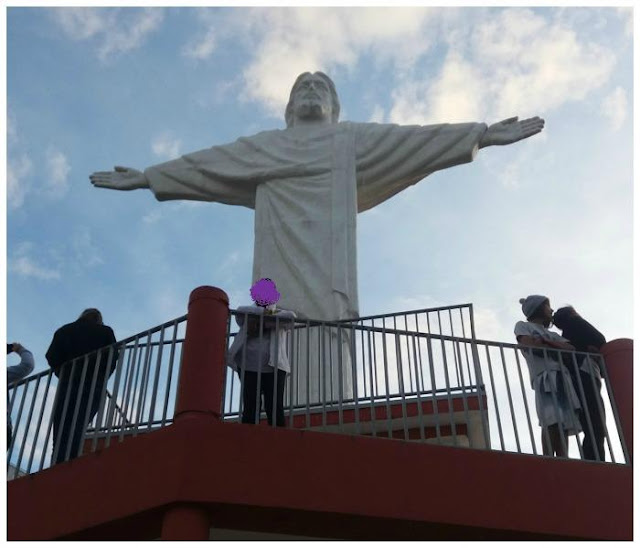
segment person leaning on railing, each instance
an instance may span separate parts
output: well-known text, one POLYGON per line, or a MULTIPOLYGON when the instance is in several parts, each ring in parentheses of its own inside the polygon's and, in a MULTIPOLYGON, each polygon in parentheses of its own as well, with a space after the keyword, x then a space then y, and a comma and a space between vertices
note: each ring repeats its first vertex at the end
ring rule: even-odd
POLYGON ((542 430, 542 448, 545 455, 567 456, 568 435, 577 435, 582 428, 579 419, 580 402, 568 370, 562 363, 559 353, 553 350, 574 350, 573 346, 564 338, 548 329, 551 324, 553 311, 548 298, 541 295, 531 295, 524 299, 519 299, 527 322, 517 321, 514 331, 518 343, 525 346, 545 348, 549 350, 522 349, 529 370, 531 385, 535 393, 536 410, 542 430))
POLYGON ((63 326, 56 331, 46 354, 47 361, 59 380, 53 416, 53 462, 57 464, 66 460, 66 453, 69 452, 69 460, 80 455, 82 437, 86 428, 97 412, 101 398, 106 375, 111 376, 117 361, 117 351, 115 347, 111 353, 107 347, 117 342, 112 328, 104 325, 100 311, 94 308, 90 308, 83 311, 76 321, 63 326), (97 350, 104 348, 97 364, 97 350), (81 385, 83 368, 85 372, 84 381, 81 385), (67 407, 65 412, 65 400, 68 400, 67 407), (95 388, 91 394, 92 383, 95 388), (111 362, 107 363, 110 354, 111 362), (86 359, 82 357, 89 354, 86 359))
MULTIPOLYGON (((599 364, 589 356, 579 357, 573 364, 573 357, 569 355, 569 363, 567 363, 576 390, 580 395, 580 386, 584 394, 585 412, 590 420, 591 430, 587 422, 587 416, 583 420, 584 433, 583 446, 584 459, 605 461, 604 447, 606 424, 604 413, 604 405, 600 392, 602 379, 599 364), (576 364, 580 375, 575 374, 576 364)), ((572 306, 566 306, 557 310, 553 316, 553 322, 555 326, 562 330, 562 337, 566 339, 580 352, 599 353, 606 340, 604 336, 592 325, 578 314, 572 306)))
MULTIPOLYGON (((21 345, 20 343, 7 344, 7 354, 14 352, 18 353, 21 359, 20 363, 16 365, 7 367, 7 387, 11 389, 11 385, 30 374, 34 368, 34 359, 32 353, 21 345)), ((12 435, 12 426, 9 409, 7 409, 7 451, 11 445, 12 435)))
POLYGON ((241 306, 237 309, 236 320, 241 329, 235 338, 228 352, 227 365, 238 372, 241 383, 243 410, 241 419, 243 423, 257 424, 260 411, 260 397, 264 396, 264 405, 269 425, 273 425, 274 420, 273 414, 275 402, 275 426, 285 426, 284 407, 283 401, 286 376, 291 370, 287 354, 286 329, 291 329, 296 315, 293 311, 276 309, 275 304, 280 296, 273 281, 268 278, 262 278, 251 287, 251 294, 256 306, 241 306), (260 327, 262 315, 262 330, 260 327))

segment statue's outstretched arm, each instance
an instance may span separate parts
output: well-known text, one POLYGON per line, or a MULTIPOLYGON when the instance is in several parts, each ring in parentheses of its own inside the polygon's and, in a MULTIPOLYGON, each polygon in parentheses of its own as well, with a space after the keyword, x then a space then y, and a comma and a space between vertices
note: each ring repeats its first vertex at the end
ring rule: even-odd
POLYGON ((95 172, 90 175, 90 181, 95 187, 99 187, 120 190, 132 190, 142 188, 149 188, 149 183, 143 173, 135 169, 121 166, 115 166, 115 171, 95 172))
POLYGON ((507 145, 529 137, 542 131, 545 123, 543 118, 537 117, 529 118, 518 122, 518 117, 513 117, 494 124, 490 125, 479 143, 479 148, 495 145, 507 145))

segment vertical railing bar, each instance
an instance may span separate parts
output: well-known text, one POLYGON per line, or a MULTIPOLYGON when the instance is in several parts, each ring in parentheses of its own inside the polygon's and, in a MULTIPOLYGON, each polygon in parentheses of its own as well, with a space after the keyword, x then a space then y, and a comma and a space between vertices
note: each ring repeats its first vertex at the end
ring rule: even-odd
MULTIPOLYGON (((178 322, 176 319, 173 323, 174 330, 171 345, 167 376, 166 390, 165 395, 163 409, 163 413, 161 425, 163 428, 167 421, 168 404, 171 388, 172 373, 174 365, 177 335, 178 329, 178 322)), ((229 329, 230 331, 231 314, 230 314, 228 319, 229 325, 229 329)))
MULTIPOLYGON (((470 365, 468 349, 466 343, 464 346, 468 377, 471 384, 472 375, 470 365)), ((460 320, 462 328, 462 335, 465 340, 467 338, 466 333, 462 308, 458 308, 460 316, 460 320)), ((476 381, 477 383, 477 378, 476 381)))
POLYGON ((368 342, 369 366, 370 371, 369 375, 370 389, 370 410, 371 416, 370 420, 371 424, 371 433, 373 437, 377 437, 377 416, 376 407, 374 401, 375 397, 374 378, 375 364, 376 366, 375 357, 375 332, 373 332, 369 326, 366 325, 368 342), (372 333, 374 338, 373 345, 371 341, 372 333), (373 354, 372 351, 372 346, 373 348, 373 354))
MULTIPOLYGON (((155 408, 159 382, 160 370, 162 363, 162 357, 164 345, 164 340, 165 326, 162 326, 159 337, 159 346, 153 385, 150 405, 149 420, 147 431, 151 431, 152 424, 155 417, 155 408)), ((223 365, 223 374, 227 367, 223 365)), ((224 417, 224 407, 221 411, 224 417)), ((224 391, 223 393, 223 400, 224 398, 224 391)), ((224 383, 223 386, 227 386, 224 383)))
MULTIPOLYGON (((410 385, 410 393, 414 392, 413 372, 411 366, 410 352, 409 343, 409 336, 405 336, 406 344, 406 348, 408 359, 408 369, 410 385)), ((405 330, 407 332, 409 332, 408 323, 408 317, 406 313, 404 314, 405 330)), ((417 379, 416 384, 417 386, 417 379)), ((416 390, 417 392, 417 387, 416 390)))
MULTIPOLYGON (((597 447, 595 445, 595 440, 594 431, 590 415, 588 411, 582 380, 580 377, 580 371, 578 366, 575 352, 571 352, 572 362, 573 368, 574 366, 575 379, 578 385, 578 397, 580 401, 580 406, 583 411, 582 415, 587 420, 587 428, 591 435, 591 437, 594 453, 598 453, 597 447)), ((584 459, 584 448, 580 442, 578 434, 576 432, 576 441, 581 459, 584 459)), ((563 363, 562 358, 559 362, 563 363)), ((586 438, 586 430, 585 433, 585 440, 586 438)), ((568 389, 567 391, 567 397, 568 395, 568 389)), ((584 424, 583 427, 584 432, 584 424)))
POLYGON ((510 385, 508 377, 508 373, 506 368, 506 364, 503 345, 499 343, 499 349, 504 373, 508 399, 509 405, 516 442, 517 452, 522 453, 521 449, 518 432, 517 424, 516 422, 513 401, 511 394, 510 385))
MULTIPOLYGON (((82 425, 83 425, 82 432, 80 436, 79 444, 76 448, 77 452, 75 453, 79 456, 83 454, 83 446, 87 428, 89 421, 89 417, 92 405, 93 398, 95 394, 95 388, 96 384, 103 351, 100 348, 97 352, 95 365, 91 379, 91 383, 88 396, 87 407, 84 414, 82 425)), ((84 386, 83 383, 80 388, 81 393, 84 386)), ((80 394, 80 401, 82 401, 82 394, 80 394)))
MULTIPOLYGON (((41 376, 37 377, 32 400, 27 417, 26 424, 18 458, 17 464, 15 465, 18 472, 20 470, 20 466, 24 452, 29 431, 29 426, 31 422, 36 401, 41 378, 41 376)), ((33 384, 33 382, 25 383, 25 393, 29 384, 33 384)), ((34 444, 35 446, 35 439, 34 444)), ((16 432, 17 435, 17 429, 16 432)))
POLYGON ((293 429, 294 423, 293 411, 294 405, 294 385, 297 385, 299 376, 298 371, 299 364, 297 348, 294 354, 294 338, 297 332, 295 328, 295 320, 291 320, 291 328, 287 332, 287 341, 288 341, 291 370, 291 376, 289 382, 289 429, 293 429))
MULTIPOLYGON (((454 365, 456 372, 456 376, 459 388, 463 386, 463 379, 461 379, 462 369, 461 362, 460 364, 456 357, 455 348, 454 349, 454 365)), ((450 323, 450 327, 451 337, 455 337, 453 325, 453 322, 451 308, 447 309, 448 314, 450 323)))
MULTIPOLYGON (((39 414, 36 430, 34 438, 34 442, 26 469, 27 473, 31 473, 31 468, 35 454, 36 447, 39 434, 46 407, 46 405, 49 395, 49 390, 51 382, 53 375, 53 371, 54 370, 50 369, 47 375, 47 383, 45 387, 43 400, 42 401, 42 409, 39 414)), ((43 448, 43 452, 47 451, 46 450, 46 444, 43 448)))
POLYGON ((338 370, 337 374, 338 386, 338 423, 341 431, 344 427, 343 402, 344 395, 343 390, 343 374, 342 367, 343 369, 342 350, 342 327, 338 326, 337 329, 337 352, 338 370))
POLYGON ((22 389, 22 393, 18 413, 16 421, 13 426, 14 428, 14 434, 7 452, 8 454, 8 463, 15 447, 21 420, 23 409, 27 394, 28 384, 23 384, 16 388, 16 390, 22 389))
POLYGON ((147 396, 149 382, 151 374, 151 363, 154 350, 153 335, 150 331, 147 336, 147 346, 142 377, 140 387, 140 394, 138 401, 137 421, 134 433, 134 438, 145 424, 145 407, 147 396))
POLYGON ((498 396, 495 385, 493 374, 493 367, 491 362, 491 358, 488 345, 484 345, 485 347, 487 359, 487 364, 489 372, 491 388, 493 396, 496 418, 498 426, 498 431, 500 440, 501 450, 505 452, 505 447, 503 435, 501 422, 500 413, 498 406, 498 396))
MULTIPOLYGON (((414 356, 414 365, 416 377, 416 386, 417 406, 419 426, 420 438, 423 443, 425 440, 425 427, 423 415, 422 394, 419 386, 418 385, 418 362, 416 350, 416 336, 412 334, 411 338, 414 356)), ((416 332, 418 331, 416 322, 416 332)))
POLYGON ((240 383, 240 394, 238 422, 243 422, 244 406, 244 394, 246 378, 246 353, 248 341, 248 335, 249 331, 248 328, 249 316, 247 312, 244 312, 244 319, 242 328, 244 333, 245 340, 242 348, 241 367, 239 371, 240 383))
POLYGON ((518 350, 514 348, 514 353, 519 376, 520 385, 524 403, 527 420, 528 427, 534 455, 538 455, 536 448, 535 437, 533 431, 531 416, 529 411, 525 388, 518 354, 518 350))
MULTIPOLYGON (((113 393, 110 399, 109 410, 107 411, 106 424, 105 448, 109 447, 112 434, 115 429, 115 420, 112 419, 118 406, 117 399, 120 386, 120 380, 122 377, 122 371, 124 368, 125 355, 127 352, 127 347, 124 343, 118 355, 118 362, 116 365, 116 376, 114 380, 114 388, 113 393)), ((125 422, 124 409, 121 409, 120 415, 121 414, 123 422, 125 422)), ((128 365, 130 364, 131 352, 129 352, 129 360, 128 365)), ((125 373, 125 380, 124 384, 126 385, 126 377, 127 373, 125 373)))
POLYGON ((133 408, 135 405, 135 396, 133 395, 134 389, 137 385, 141 367, 140 363, 142 358, 143 352, 139 351, 140 347, 140 337, 136 336, 133 353, 130 357, 131 361, 128 373, 128 383, 125 390, 124 399, 122 406, 124 413, 123 420, 118 437, 119 442, 123 442, 125 429, 128 421, 130 423, 132 428, 135 428, 135 423, 132 415, 132 421, 128 418, 130 407, 131 405, 132 414, 133 416, 133 408))
MULTIPOLYGON (((469 442, 469 446, 473 448, 474 447, 471 434, 470 433, 471 428, 471 424, 469 412, 467 389, 468 389, 464 381, 464 376, 462 376, 462 389, 461 393, 462 397, 463 407, 466 423, 467 433, 467 437, 469 442)), ((456 357, 460 366, 462 363, 462 353, 460 349, 460 341, 456 340, 454 343, 454 357, 456 357)), ((471 379, 468 380, 471 382, 471 379)))
MULTIPOLYGON (((264 343, 264 316, 262 313, 259 317, 259 337, 260 359, 257 375, 257 382, 255 402, 254 424, 259 424, 261 417, 261 385, 263 369, 262 364, 262 350, 264 343)), ((269 342, 269 348, 270 346, 270 340, 269 342)))
POLYGON ((104 412, 104 408, 106 405, 107 385, 112 372, 111 367, 114 357, 113 355, 116 350, 116 346, 112 344, 109 348, 109 354, 108 354, 104 377, 102 383, 99 402, 94 427, 94 431, 92 437, 91 452, 95 452, 97 445, 97 440, 100 430, 100 425, 101 425, 104 412))
MULTIPOLYGON (((305 416, 305 427, 309 429, 311 424, 310 417, 310 377, 311 373, 310 364, 311 357, 310 340, 311 337, 310 332, 310 323, 308 319, 306 321, 306 373, 305 377, 306 389, 305 416)), ((320 339, 320 332, 318 330, 318 374, 324 366, 321 361, 320 350, 321 346, 320 339)), ((318 397, 320 394, 320 382, 318 382, 318 397)))
MULTIPOLYGON (((616 401, 610 381, 609 374, 607 369, 606 362, 601 355, 592 355, 598 361, 599 368, 603 377, 613 415, 618 435, 621 442, 625 464, 631 464, 627 443, 627 440, 623 432, 616 401)), ((607 441, 613 458, 613 452, 611 446, 610 440, 607 441)), ((608 434, 608 428, 604 431, 608 434)))
MULTIPOLYGON (((277 389, 278 383, 277 378, 279 374, 278 363, 279 365, 279 341, 280 337, 279 328, 279 317, 275 316, 276 327, 275 328, 275 362, 273 365, 273 374, 272 407, 272 428, 277 427, 277 389)), ((283 374, 287 374, 283 370, 283 374)), ((265 406, 266 408, 266 401, 265 406)))
POLYGON ((386 412, 388 432, 388 438, 392 439, 393 436, 392 431, 392 417, 389 394, 390 390, 388 368, 387 348, 386 339, 386 323, 385 318, 382 318, 383 354, 384 373, 385 385, 385 392, 386 412))
MULTIPOLYGON (((322 395, 322 425, 325 429, 327 425, 326 406, 326 399, 327 393, 326 380, 327 382, 326 373, 326 359, 326 353, 325 334, 326 334, 325 327, 325 323, 323 322, 321 323, 322 331, 322 355, 323 359, 322 362, 323 365, 322 370, 322 388, 323 386, 322 395)), ((331 355, 329 357, 329 369, 331 366, 331 355)), ((329 345, 331 342, 331 333, 329 333, 329 345)), ((331 347, 329 348, 329 354, 331 354, 331 347)))
POLYGON ((79 389, 74 409, 70 432, 70 438, 65 452, 64 461, 68 461, 70 456, 77 422, 80 408, 80 403, 82 400, 82 388, 85 384, 86 373, 88 368, 88 360, 89 356, 88 354, 84 356, 84 362, 82 368, 81 379, 79 385, 79 389))
MULTIPOLYGON (((450 423, 451 431, 453 439, 453 445, 457 447, 457 431, 454 416, 454 408, 449 379, 449 370, 447 360, 445 343, 444 339, 440 337, 444 369, 444 376, 446 391, 450 423)), ((437 311, 438 325, 441 337, 443 336, 442 329, 441 318, 440 311, 437 311)), ((454 355, 455 357, 455 350, 454 355)))
POLYGON ((350 350, 351 354, 350 358, 352 374, 353 397, 354 403, 354 416, 356 428, 356 434, 361 435, 360 427, 359 406, 358 377, 357 379, 357 363, 355 334, 355 330, 353 322, 350 322, 350 329, 351 346, 350 350))
MULTIPOLYGON (((437 383, 435 376, 435 372, 432 342, 432 337, 429 335, 426 337, 427 347, 427 353, 429 364, 429 371, 431 383, 432 401, 432 411, 435 418, 436 434, 436 438, 439 444, 442 444, 442 440, 440 424, 440 416, 437 397, 436 395, 437 383)), ((431 332, 430 327, 429 317, 427 312, 427 325, 429 333, 431 332)))
MULTIPOLYGON (((568 441, 565 443, 564 429, 560 430, 560 425, 558 420, 558 431, 561 444, 564 453, 568 456, 568 441)), ((558 401, 555 389, 551 391, 554 408, 556 413, 556 417, 560 418, 560 413, 558 401)), ((551 372, 549 368, 549 359, 548 354, 547 347, 543 347, 544 362, 545 370, 549 376, 551 372)), ((557 372, 557 375, 562 376, 562 370, 557 372)), ((556 379, 556 388, 558 387, 558 383, 556 379)), ((569 407, 572 407, 571 403, 569 407)))

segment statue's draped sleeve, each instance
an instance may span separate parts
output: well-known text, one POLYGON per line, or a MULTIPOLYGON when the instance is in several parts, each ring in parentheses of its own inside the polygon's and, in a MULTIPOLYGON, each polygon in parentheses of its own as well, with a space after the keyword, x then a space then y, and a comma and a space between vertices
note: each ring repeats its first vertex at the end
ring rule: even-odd
POLYGON ((278 154, 273 138, 279 131, 261 133, 251 138, 242 138, 232 143, 213 147, 185 155, 177 159, 150 167, 144 173, 150 187, 157 199, 161 201, 179 199, 213 201, 231 205, 240 205, 255 209, 256 186, 260 183, 285 175, 290 167, 290 161, 278 154))
POLYGON ((479 143, 487 128, 486 124, 480 123, 443 124, 424 126, 401 126, 393 124, 359 123, 355 125, 355 142, 358 200, 358 212, 365 211, 377 205, 436 171, 472 161, 478 151, 479 143))

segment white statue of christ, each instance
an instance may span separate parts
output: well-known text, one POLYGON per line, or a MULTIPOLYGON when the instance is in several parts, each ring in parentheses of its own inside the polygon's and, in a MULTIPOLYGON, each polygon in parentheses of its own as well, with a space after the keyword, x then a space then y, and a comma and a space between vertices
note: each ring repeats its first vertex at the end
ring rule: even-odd
MULTIPOLYGON (((89 177, 94 186, 120 190, 150 188, 159 201, 178 199, 212 201, 255 209, 255 229, 253 281, 263 278, 274 279, 282 295, 279 305, 311 319, 330 321, 358 317, 356 242, 356 214, 376 206, 436 171, 472 161, 479 149, 487 146, 509 144, 539 133, 545 121, 538 117, 519 121, 517 116, 489 126, 483 123, 439 124, 426 126, 367 123, 338 122, 340 107, 334 84, 323 72, 301 74, 294 83, 286 110, 287 129, 267 131, 223 145, 214 146, 141 171, 116 165, 115 171, 94 173, 89 177)), ((350 378, 350 366, 344 368, 345 375, 350 378)), ((320 373, 310 370, 311 378, 320 373)))

